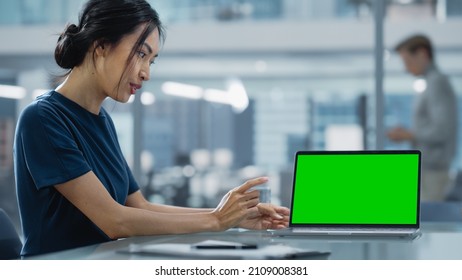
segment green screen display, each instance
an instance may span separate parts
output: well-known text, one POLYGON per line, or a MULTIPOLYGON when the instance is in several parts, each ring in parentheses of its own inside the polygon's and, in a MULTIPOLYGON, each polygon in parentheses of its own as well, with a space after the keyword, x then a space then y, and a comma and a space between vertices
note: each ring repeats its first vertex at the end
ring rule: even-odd
POLYGON ((298 154, 295 175, 291 224, 416 224, 418 207, 419 161, 419 154, 415 153, 403 154, 298 154))

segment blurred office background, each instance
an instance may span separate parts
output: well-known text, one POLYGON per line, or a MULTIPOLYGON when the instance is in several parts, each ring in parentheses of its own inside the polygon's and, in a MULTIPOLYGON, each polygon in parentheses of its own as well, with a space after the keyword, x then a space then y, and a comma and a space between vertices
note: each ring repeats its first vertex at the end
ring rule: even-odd
MULTIPOLYGON (((288 205, 290 197, 293 155, 296 150, 352 149, 404 149, 410 147, 389 142, 383 136, 387 128, 399 124, 409 126, 414 96, 422 91, 425 82, 407 74, 398 56, 392 49, 397 42, 414 33, 426 33, 435 43, 437 65, 449 76, 457 93, 462 95, 462 1, 457 0, 149 0, 159 13, 167 29, 167 39, 143 89, 129 104, 117 104, 109 100, 104 104, 116 123, 122 148, 146 196, 154 202, 203 207, 214 207, 225 192, 249 178, 261 175, 269 175, 273 202, 288 205)), ((63 73, 54 63, 53 52, 57 36, 67 22, 75 22, 83 0, 0 0, 0 205, 19 223, 15 198, 12 153, 12 145, 16 119, 21 110, 38 95, 56 86, 56 77, 63 73)), ((462 164, 459 156, 454 165, 455 172, 462 164)), ((459 151, 462 150, 462 137, 459 138, 459 151)))

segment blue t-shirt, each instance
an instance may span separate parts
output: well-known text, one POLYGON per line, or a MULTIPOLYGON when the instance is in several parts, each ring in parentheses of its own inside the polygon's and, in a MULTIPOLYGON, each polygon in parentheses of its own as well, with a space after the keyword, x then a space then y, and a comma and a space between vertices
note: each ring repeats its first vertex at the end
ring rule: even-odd
POLYGON ((139 189, 121 151, 112 119, 102 107, 99 116, 91 113, 54 90, 40 97, 24 109, 19 118, 16 130, 14 149, 15 176, 18 200, 24 237, 23 256, 45 253, 109 241, 109 237, 104 233, 79 210, 55 189, 54 185, 74 179, 90 171, 94 172, 113 198, 124 206, 128 195, 139 189))

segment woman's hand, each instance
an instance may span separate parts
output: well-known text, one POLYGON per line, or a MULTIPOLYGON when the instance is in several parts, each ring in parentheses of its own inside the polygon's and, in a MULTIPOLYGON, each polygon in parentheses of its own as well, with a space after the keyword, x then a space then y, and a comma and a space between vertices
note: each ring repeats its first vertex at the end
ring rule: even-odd
POLYGON ((232 227, 238 226, 243 220, 252 220, 262 216, 259 207, 259 191, 255 190, 249 190, 253 187, 267 182, 269 178, 263 177, 249 180, 242 185, 230 191, 224 196, 219 204, 212 212, 212 213, 216 218, 218 222, 217 230, 225 230, 232 227))
POLYGON ((408 141, 412 141, 414 140, 414 136, 412 132, 409 130, 405 128, 401 127, 395 127, 387 132, 387 135, 390 140, 397 142, 408 141))
POLYGON ((290 210, 287 208, 265 203, 259 203, 257 206, 260 214, 254 217, 250 217, 242 221, 238 226, 243 228, 250 229, 258 230, 269 229, 282 229, 288 227, 290 210))

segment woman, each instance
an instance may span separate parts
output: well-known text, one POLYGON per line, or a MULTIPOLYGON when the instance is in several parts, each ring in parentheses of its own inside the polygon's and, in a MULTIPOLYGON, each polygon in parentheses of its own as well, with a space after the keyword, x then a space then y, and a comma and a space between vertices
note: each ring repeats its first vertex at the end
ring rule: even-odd
POLYGON ((54 90, 42 96, 25 108, 19 119, 15 139, 15 176, 24 237, 23 256, 62 250, 136 235, 175 234, 225 230, 237 226, 251 229, 282 228, 288 224, 288 209, 259 203, 259 193, 251 187, 267 182, 266 178, 252 179, 227 193, 215 209, 194 209, 154 204, 150 203, 143 197, 121 152, 112 120, 101 104, 108 97, 120 102, 125 102, 142 87, 142 83, 150 79, 150 68, 158 54, 163 31, 158 15, 145 0, 90 0, 84 6, 77 25, 70 24, 59 38, 55 52, 55 59, 58 65, 69 70, 66 79, 54 90))

